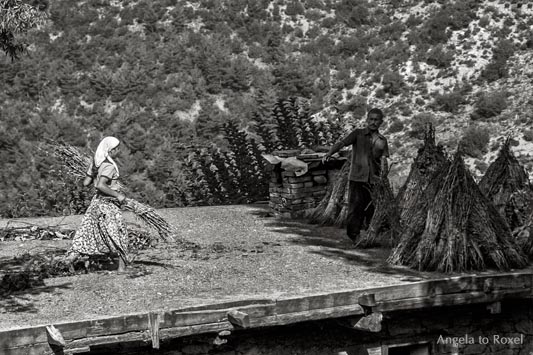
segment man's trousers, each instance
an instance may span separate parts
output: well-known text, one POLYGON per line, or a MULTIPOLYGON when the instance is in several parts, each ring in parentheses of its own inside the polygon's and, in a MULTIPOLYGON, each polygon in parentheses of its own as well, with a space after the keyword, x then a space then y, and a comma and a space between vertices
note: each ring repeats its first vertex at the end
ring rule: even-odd
POLYGON ((353 181, 349 180, 348 210, 347 221, 347 236, 355 242, 359 236, 361 230, 367 228, 374 213, 374 205, 372 202, 371 191, 371 187, 369 183, 353 181))

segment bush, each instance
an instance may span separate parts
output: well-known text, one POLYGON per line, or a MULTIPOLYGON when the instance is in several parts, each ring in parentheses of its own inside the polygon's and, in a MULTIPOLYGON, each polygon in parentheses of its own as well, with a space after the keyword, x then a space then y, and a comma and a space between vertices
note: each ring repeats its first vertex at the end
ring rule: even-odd
POLYGON ((488 129, 483 127, 475 126, 469 126, 466 130, 459 144, 459 149, 465 154, 469 156, 478 158, 482 156, 482 154, 486 153, 487 151, 488 144, 490 140, 490 134, 488 129))
POLYGON ((479 26, 485 28, 490 24, 490 18, 486 15, 482 17, 481 18, 479 21, 479 26))
POLYGON ((525 130, 523 136, 524 140, 529 141, 527 142, 532 142, 533 140, 533 130, 531 129, 527 129, 529 130, 525 130))
POLYGON ((388 128, 388 129, 387 133, 391 134, 399 132, 403 130, 405 126, 403 122, 401 120, 395 119, 390 125, 388 128))
POLYGON ((438 68, 449 68, 454 58, 454 53, 445 49, 443 45, 438 45, 428 51, 426 57, 426 64, 433 65, 438 68))
POLYGON ((510 57, 514 54, 516 48, 512 42, 508 40, 500 40, 495 47, 493 51, 493 55, 492 60, 485 68, 481 74, 481 78, 484 78, 488 82, 492 82, 501 78, 505 78, 508 74, 507 69, 507 62, 510 57))
POLYGON ((387 71, 383 76, 382 83, 383 87, 383 91, 392 95, 399 95, 404 84, 403 78, 400 73, 396 71, 392 72, 393 71, 387 71))
POLYGON ((486 118, 490 118, 498 115, 507 108, 507 103, 506 94, 503 92, 496 92, 488 94, 483 94, 477 101, 475 106, 475 110, 471 117, 474 120, 486 118))
POLYGON ((430 123, 435 127, 436 121, 435 116, 430 113, 421 113, 414 116, 411 121, 410 129, 408 134, 411 138, 424 139, 424 133, 426 129, 426 125, 430 123))
POLYGON ((433 106, 439 110, 451 113, 456 113, 458 110, 460 105, 466 104, 466 100, 464 94, 458 91, 452 91, 454 92, 441 94, 436 95, 433 106))

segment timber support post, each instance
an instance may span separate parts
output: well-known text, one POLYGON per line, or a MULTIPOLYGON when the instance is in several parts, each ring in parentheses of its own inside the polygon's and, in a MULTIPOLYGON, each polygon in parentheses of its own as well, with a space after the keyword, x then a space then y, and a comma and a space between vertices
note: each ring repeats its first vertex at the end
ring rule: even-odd
POLYGON ((149 315, 149 325, 150 329, 149 330, 152 343, 152 347, 155 349, 159 349, 160 345, 159 327, 160 323, 160 314, 158 313, 150 312, 149 315))

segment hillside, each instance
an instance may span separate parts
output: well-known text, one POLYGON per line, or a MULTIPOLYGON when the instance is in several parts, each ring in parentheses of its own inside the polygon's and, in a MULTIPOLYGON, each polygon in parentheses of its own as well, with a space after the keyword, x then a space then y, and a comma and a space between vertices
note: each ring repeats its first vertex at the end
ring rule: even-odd
POLYGON ((256 122, 269 116, 276 98, 301 97, 308 105, 308 113, 318 121, 332 122, 346 128, 363 123, 360 119, 370 106, 382 107, 388 115, 382 131, 389 137, 394 169, 391 176, 396 187, 404 180, 418 144, 423 123, 430 121, 436 125, 437 137, 451 153, 461 144, 472 172, 479 177, 494 158, 501 140, 510 133, 516 140, 515 152, 531 174, 533 145, 531 79, 533 75, 533 4, 498 1, 330 0, 285 1, 245 0, 158 1, 54 0, 50 3, 48 24, 28 34, 29 53, 13 63, 7 56, 0 56, 0 158, 3 163, 0 191, 3 200, 0 215, 5 217, 83 212, 86 192, 74 187, 74 181, 63 182, 53 161, 37 150, 44 139, 62 140, 77 147, 94 149, 101 136, 112 134, 122 139, 126 148, 120 160, 121 172, 127 179, 132 195, 156 207, 173 207, 207 202, 190 196, 192 176, 186 162, 194 148, 218 144, 226 147, 222 126, 231 120, 254 137, 260 136, 256 122))

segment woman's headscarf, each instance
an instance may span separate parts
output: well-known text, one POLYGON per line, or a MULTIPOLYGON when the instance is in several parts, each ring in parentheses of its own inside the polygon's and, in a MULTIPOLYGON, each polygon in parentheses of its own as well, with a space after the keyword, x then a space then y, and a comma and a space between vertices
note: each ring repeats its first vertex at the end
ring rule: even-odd
POLYGON ((102 163, 107 159, 109 162, 113 164, 117 172, 118 177, 118 168, 116 164, 109 154, 109 151, 117 147, 121 143, 118 139, 114 137, 105 137, 99 144, 95 153, 94 158, 94 163, 96 168, 99 168, 102 163))

